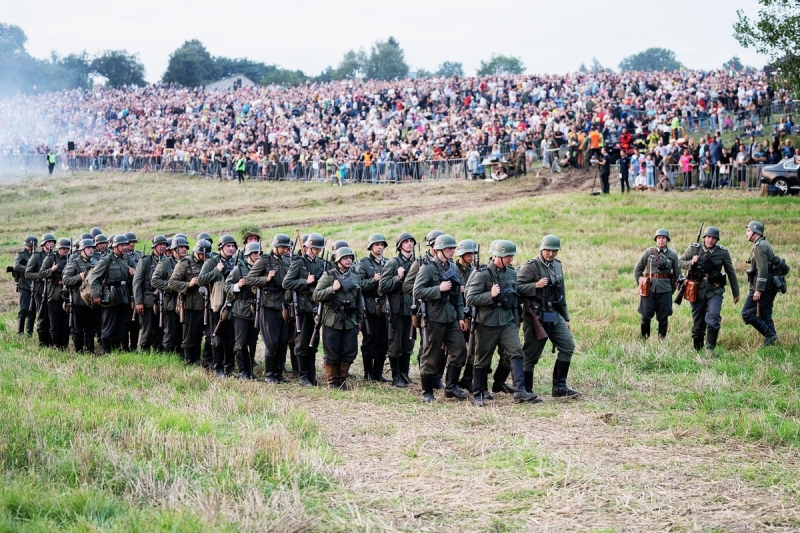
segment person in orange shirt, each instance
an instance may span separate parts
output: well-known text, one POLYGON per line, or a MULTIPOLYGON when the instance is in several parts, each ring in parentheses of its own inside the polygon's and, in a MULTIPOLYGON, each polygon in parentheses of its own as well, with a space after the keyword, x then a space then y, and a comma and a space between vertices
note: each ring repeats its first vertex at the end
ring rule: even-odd
POLYGON ((590 150, 590 157, 592 158, 600 156, 601 140, 601 135, 597 128, 593 127, 589 134, 590 150))

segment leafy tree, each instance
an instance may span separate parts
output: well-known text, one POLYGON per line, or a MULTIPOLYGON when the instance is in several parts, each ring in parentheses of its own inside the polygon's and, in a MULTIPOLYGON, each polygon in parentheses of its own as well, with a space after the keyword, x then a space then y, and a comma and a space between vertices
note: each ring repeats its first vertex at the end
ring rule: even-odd
POLYGON ((364 73, 366 61, 366 54, 362 49, 357 53, 351 50, 346 53, 338 66, 332 73, 332 79, 335 80, 354 79, 362 77, 364 73))
POLYGON ((597 74, 604 72, 605 68, 600 63, 597 59, 597 58, 593 56, 590 69, 592 73, 597 74))
POLYGON ((0 54, 22 54, 27 55, 25 48, 27 37, 22 29, 18 26, 4 23, 0 23, 0 54))
POLYGON ((365 76, 369 79, 390 80, 397 78, 405 78, 408 74, 409 68, 404 59, 404 53, 397 40, 390 36, 387 41, 378 41, 372 46, 370 55, 364 67, 365 76))
POLYGON ((589 72, 589 71, 583 62, 579 65, 578 72, 583 73, 585 74, 589 72))
POLYGON ((145 68, 138 58, 138 54, 130 54, 125 50, 106 50, 92 60, 90 67, 92 71, 106 78, 108 87, 114 87, 134 85, 141 86, 147 85, 144 78, 145 68))
POLYGON ((738 56, 734 56, 728 61, 723 64, 723 69, 728 70, 741 71, 745 69, 738 56))
POLYGON ((423 68, 422 68, 415 70, 415 74, 417 78, 430 78, 435 77, 433 73, 423 68))
POLYGON ((477 74, 478 76, 497 75, 514 75, 523 73, 525 68, 520 58, 513 56, 509 56, 492 54, 490 61, 481 61, 477 74))
POLYGON ((451 78, 456 76, 464 77, 463 66, 461 62, 456 62, 444 61, 438 68, 435 74, 439 77, 451 78))
POLYGON ((674 52, 663 48, 651 48, 627 57, 620 62, 619 67, 621 71, 656 71, 665 69, 671 71, 679 70, 682 66, 680 62, 676 60, 674 52))
POLYGON ((268 65, 264 63, 250 60, 246 58, 234 59, 223 57, 214 57, 214 81, 238 74, 243 75, 256 82, 257 82, 277 69, 276 65, 268 65))
POLYGON ((753 48, 759 53, 767 56, 772 65, 779 68, 777 76, 795 88, 800 87, 800 4, 795 0, 758 0, 760 7, 757 20, 752 20, 745 16, 741 10, 737 11, 738 20, 734 25, 734 36, 744 48, 753 48))
POLYGON ((164 82, 177 84, 189 87, 198 87, 216 80, 216 72, 214 60, 210 54, 199 40, 191 40, 186 42, 171 54, 167 68, 162 78, 164 82))
POLYGON ((259 84, 264 85, 276 84, 277 85, 299 85, 304 83, 310 79, 300 70, 291 70, 278 68, 274 68, 259 80, 259 84))
POLYGON ((334 72, 332 66, 327 66, 318 76, 314 77, 312 81, 319 83, 326 83, 334 80, 333 76, 334 72))

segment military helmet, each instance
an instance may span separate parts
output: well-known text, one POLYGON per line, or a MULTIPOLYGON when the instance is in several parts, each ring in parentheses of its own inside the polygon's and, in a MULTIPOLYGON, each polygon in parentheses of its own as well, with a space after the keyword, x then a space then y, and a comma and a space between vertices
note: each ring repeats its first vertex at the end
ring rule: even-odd
POLYGON ((186 234, 182 233, 176 233, 173 237, 173 238, 178 237, 180 237, 187 240, 187 244, 188 242, 188 238, 186 234))
POLYGON ((305 247, 313 248, 324 249, 325 245, 325 241, 324 237, 320 234, 316 233, 310 233, 304 243, 305 247))
POLYGON ((128 244, 129 242, 128 238, 124 235, 115 235, 112 241, 112 247, 116 247, 123 244, 128 244))
POLYGON ((515 243, 509 240, 498 240, 495 242, 494 253, 494 257, 503 257, 516 255, 517 251, 515 243))
POLYGON ((159 244, 164 244, 168 245, 170 244, 167 238, 163 235, 157 235, 152 239, 152 243, 153 247, 159 244))
POLYGON ((26 246, 36 246, 38 243, 38 239, 34 236, 30 235, 25 238, 23 245, 26 246))
POLYGON ((669 232, 667 229, 661 228, 657 230, 655 234, 654 239, 654 241, 657 237, 662 236, 666 237, 668 242, 671 240, 670 237, 669 232))
POLYGON ((466 239, 459 242, 456 247, 455 256, 459 257, 465 254, 469 253, 473 253, 477 252, 477 247, 476 242, 470 239, 466 239))
POLYGON ((197 240, 206 240, 213 244, 213 240, 211 236, 208 232, 200 232, 197 236, 197 240))
POLYGON ((96 245, 99 244, 106 244, 108 243, 108 239, 105 235, 101 234, 96 235, 94 240, 96 245))
POLYGON ((761 223, 757 221, 752 221, 747 224, 747 229, 749 229, 753 232, 763 236, 764 232, 764 225, 761 223))
POLYGON ((444 234, 444 232, 440 230, 432 230, 426 235, 425 240, 427 246, 434 246, 436 238, 444 234))
POLYGON ((398 236, 396 240, 396 250, 400 251, 400 247, 403 241, 411 239, 416 246, 416 241, 414 238, 410 233, 406 232, 401 232, 398 236))
POLYGON ((94 238, 98 235, 102 234, 102 230, 98 227, 93 227, 89 232, 92 236, 92 238, 94 238))
POLYGON ((221 237, 218 244, 218 250, 220 250, 227 244, 233 244, 238 246, 236 241, 235 239, 232 235, 226 234, 221 237))
POLYGON ((457 244, 454 237, 450 235, 442 234, 436 237, 433 246, 434 250, 442 250, 448 248, 456 248, 457 244))
POLYGON ((186 238, 178 235, 173 238, 169 249, 172 250, 176 249, 179 247, 185 247, 188 249, 189 245, 186 238))
POLYGON ((331 248, 331 251, 335 251, 340 248, 345 247, 349 247, 349 245, 346 241, 342 240, 338 240, 333 243, 333 244, 331 248))
POLYGON ((718 228, 712 226, 708 226, 705 230, 703 234, 703 237, 710 236, 720 239, 720 233, 718 228))
POLYGON ((108 241, 112 246, 113 248, 113 242, 116 236, 116 234, 112 234, 112 235, 108 237, 108 241))
POLYGON ((248 243, 245 247, 245 255, 248 256, 253 253, 261 253, 262 251, 260 243, 260 242, 255 241, 257 242, 252 242, 248 243))
POLYGON ((211 242, 205 239, 201 239, 197 241, 197 242, 193 250, 196 253, 201 253, 207 255, 211 253, 211 242))
POLYGON ((249 237, 255 236, 260 243, 261 238, 260 233, 258 227, 254 226, 243 228, 242 233, 242 242, 246 242, 249 237))
POLYGON ((488 253, 490 257, 493 257, 494 256, 495 246, 498 241, 499 240, 493 240, 490 244, 488 253))
POLYGON ((94 248, 95 246, 95 241, 92 239, 81 239, 79 247, 79 251, 81 251, 85 249, 86 248, 94 248))
POLYGON ((285 234, 276 234, 273 238, 271 245, 272 248, 276 248, 281 246, 290 247, 292 246, 292 242, 290 237, 285 234))
POLYGON ((57 246, 55 246, 59 249, 64 248, 70 249, 72 245, 71 244, 69 239, 67 238, 60 238, 59 240, 58 238, 57 246))
POLYGON ((349 256, 354 258, 354 253, 350 248, 346 246, 341 246, 343 247, 338 248, 334 251, 333 258, 334 262, 338 262, 345 257, 349 256))
POLYGON ((127 232, 124 234, 128 241, 130 243, 134 243, 138 242, 138 240, 133 232, 127 232))
POLYGON ((302 234, 300 237, 300 241, 299 241, 301 246, 305 246, 305 243, 309 235, 307 234, 302 234))
POLYGON ((54 235, 50 233, 47 233, 42 236, 41 240, 42 246, 46 243, 51 241, 55 243, 56 239, 54 235))
POLYGON ((81 235, 78 240, 80 241, 86 239, 93 239, 93 235, 92 235, 89 233, 85 233, 81 235))
POLYGON ((545 235, 542 239, 539 250, 560 250, 560 240, 557 236, 553 235, 545 235))
POLYGON ((373 245, 379 243, 383 243, 386 248, 388 243, 383 235, 379 233, 372 233, 368 238, 368 242, 366 248, 369 251, 373 245))

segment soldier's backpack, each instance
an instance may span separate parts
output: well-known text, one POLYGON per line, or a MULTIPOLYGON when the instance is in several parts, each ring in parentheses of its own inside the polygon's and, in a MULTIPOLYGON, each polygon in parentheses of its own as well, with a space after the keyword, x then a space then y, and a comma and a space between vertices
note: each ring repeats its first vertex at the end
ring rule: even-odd
POLYGON ((785 260, 775 255, 774 255, 771 262, 770 267, 773 283, 777 291, 781 292, 784 295, 787 291, 785 276, 790 272, 790 267, 786 264, 785 260))
POLYGON ((81 283, 79 290, 80 295, 85 304, 90 308, 94 308, 95 306, 91 291, 91 286, 89 282, 89 276, 92 269, 91 266, 84 271, 84 278, 81 283))

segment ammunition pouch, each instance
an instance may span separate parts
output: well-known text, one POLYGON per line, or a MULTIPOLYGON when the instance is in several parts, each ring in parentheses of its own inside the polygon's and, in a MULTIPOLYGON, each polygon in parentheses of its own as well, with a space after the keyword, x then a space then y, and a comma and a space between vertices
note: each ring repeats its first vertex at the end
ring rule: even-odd
POLYGON ((690 279, 686 282, 686 286, 684 294, 684 298, 691 303, 696 302, 698 297, 698 282, 690 279))
POLYGON ((512 310, 517 307, 517 294, 516 290, 512 287, 506 287, 500 291, 497 297, 497 301, 499 305, 503 308, 507 310, 512 310))
POLYGON ((356 286, 355 284, 349 275, 339 277, 339 281, 341 285, 342 290, 346 292, 353 290, 356 286))
POLYGON ((351 316, 355 316, 357 308, 354 304, 349 301, 345 300, 346 301, 333 300, 330 305, 330 308, 337 313, 340 312, 349 317, 351 316))
POLYGON ((100 304, 102 308, 103 307, 110 307, 115 306, 119 304, 119 293, 117 289, 120 286, 117 284, 112 284, 110 285, 104 285, 100 304))
POLYGON ((750 269, 746 271, 746 272, 748 283, 752 282, 756 275, 757 270, 755 269, 750 269))
POLYGON ((789 265, 786 264, 785 260, 777 256, 773 256, 770 266, 770 269, 775 276, 785 276, 789 273, 790 269, 789 265))
POLYGON ((552 324, 556 322, 559 314, 554 311, 540 311, 540 316, 542 324, 552 324))
POLYGON ((709 274, 707 277, 707 282, 717 287, 725 287, 727 284, 727 277, 725 273, 721 272, 718 272, 714 274, 709 274))
POLYGON ((772 279, 773 284, 776 290, 783 294, 786 294, 787 290, 785 279, 784 275, 775 275, 772 279))

